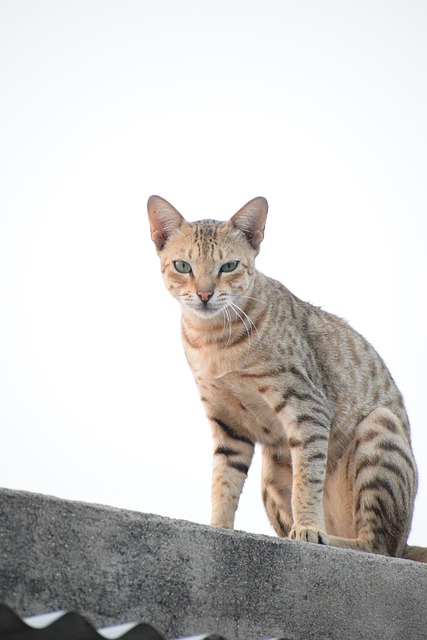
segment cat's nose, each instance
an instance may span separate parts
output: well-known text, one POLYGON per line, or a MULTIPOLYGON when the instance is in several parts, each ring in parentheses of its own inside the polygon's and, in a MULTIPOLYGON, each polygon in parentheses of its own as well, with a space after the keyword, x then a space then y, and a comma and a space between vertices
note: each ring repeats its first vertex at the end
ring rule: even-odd
POLYGON ((197 291, 197 294, 202 302, 206 306, 210 298, 212 297, 213 293, 212 291, 197 291))

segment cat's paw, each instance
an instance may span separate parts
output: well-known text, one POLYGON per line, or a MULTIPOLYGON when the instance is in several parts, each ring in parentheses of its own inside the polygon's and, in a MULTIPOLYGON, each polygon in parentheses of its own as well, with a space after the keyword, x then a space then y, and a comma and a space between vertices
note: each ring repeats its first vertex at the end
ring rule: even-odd
POLYGON ((294 540, 326 545, 330 543, 326 533, 317 529, 306 527, 297 527, 292 529, 289 535, 289 540, 294 540))

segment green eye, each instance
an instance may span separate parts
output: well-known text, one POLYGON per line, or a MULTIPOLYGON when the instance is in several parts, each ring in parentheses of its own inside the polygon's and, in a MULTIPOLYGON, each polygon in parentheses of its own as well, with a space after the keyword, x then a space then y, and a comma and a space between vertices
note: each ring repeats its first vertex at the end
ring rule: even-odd
POLYGON ((192 271, 191 266, 189 263, 181 260, 174 261, 174 263, 176 269, 179 273, 186 274, 190 273, 192 271))
POLYGON ((238 261, 232 261, 227 263, 226 263, 221 266, 220 272, 228 273, 234 271, 237 267, 239 263, 238 261))

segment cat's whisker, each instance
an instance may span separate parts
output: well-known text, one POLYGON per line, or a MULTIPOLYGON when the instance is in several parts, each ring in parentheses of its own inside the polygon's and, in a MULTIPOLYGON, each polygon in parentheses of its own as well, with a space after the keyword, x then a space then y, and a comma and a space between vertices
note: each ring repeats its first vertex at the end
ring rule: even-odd
POLYGON ((252 327, 255 326, 247 314, 239 307, 234 303, 230 300, 229 305, 239 319, 240 319, 244 326, 249 339, 249 341, 252 337, 253 331, 252 327), (246 317, 249 322, 244 321, 246 317))
POLYGON ((224 334, 226 326, 226 309, 222 309, 223 319, 223 331, 222 333, 224 334))
POLYGON ((245 322, 241 315, 233 308, 232 309, 237 317, 238 317, 244 326, 249 339, 250 341, 251 337, 251 334, 248 327, 245 322))
POLYGON ((228 326, 227 309, 225 308, 222 309, 223 319, 223 335, 224 335, 226 328, 227 324, 228 326))
POLYGON ((261 304, 265 305, 265 301, 259 299, 254 297, 245 295, 243 294, 239 294, 239 297, 242 298, 250 299, 261 303, 261 304))
MULTIPOLYGON (((253 328, 258 334, 258 330, 255 324, 246 312, 237 305, 234 303, 230 301, 231 306, 232 304, 233 309, 236 308, 237 310, 243 314, 243 316, 247 319, 250 329, 252 335, 253 332, 253 328)), ((242 318, 242 323, 243 321, 246 327, 246 324, 242 318)))
POLYGON ((246 329, 246 330, 248 334, 248 328, 242 317, 234 307, 233 303, 230 301, 229 300, 227 307, 232 310, 237 318, 243 323, 246 329))
MULTIPOLYGON (((226 306, 223 310, 224 316, 227 320, 228 326, 228 337, 226 345, 227 346, 229 345, 231 338, 232 328, 232 324, 229 312, 227 307, 226 306)), ((224 329, 225 331, 225 327, 224 325, 224 329)))

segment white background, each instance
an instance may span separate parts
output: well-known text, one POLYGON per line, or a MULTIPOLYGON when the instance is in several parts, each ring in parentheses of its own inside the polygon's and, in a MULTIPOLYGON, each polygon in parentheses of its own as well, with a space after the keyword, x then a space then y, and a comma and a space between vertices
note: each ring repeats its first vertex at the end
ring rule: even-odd
MULTIPOLYGON (((190 220, 206 217, 227 219, 253 196, 265 195, 271 206, 258 269, 282 281, 297 295, 344 317, 371 341, 387 362, 406 399, 421 479, 411 541, 427 545, 426 327, 427 5, 424 1, 349 1, 196 0, 45 1, 4 0, 0 3, 1 181, 0 222, 0 485, 204 522, 210 519, 211 436, 179 340, 179 308, 163 286, 146 216, 146 198, 155 192, 171 201, 190 220)), ((251 469, 235 525, 249 531, 271 533, 259 498, 260 467, 258 458, 251 469)))

